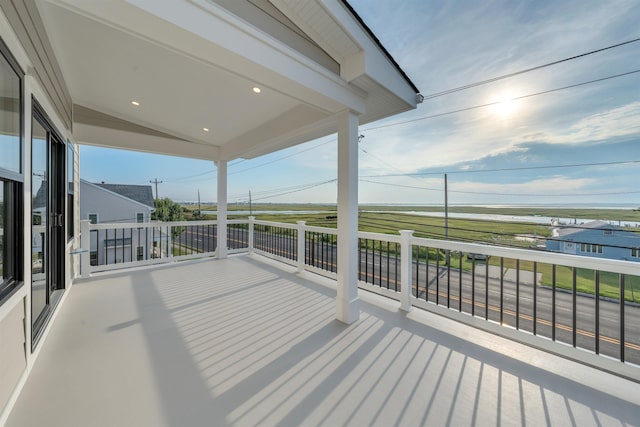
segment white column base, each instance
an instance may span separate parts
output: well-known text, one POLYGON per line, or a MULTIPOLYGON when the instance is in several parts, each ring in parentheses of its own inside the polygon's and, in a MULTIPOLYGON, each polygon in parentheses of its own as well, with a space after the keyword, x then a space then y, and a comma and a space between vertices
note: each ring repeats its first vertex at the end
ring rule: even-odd
POLYGON ((336 319, 343 323, 347 324, 351 324, 355 322, 359 319, 360 307, 359 298, 356 298, 350 301, 342 300, 338 296, 337 304, 336 319))

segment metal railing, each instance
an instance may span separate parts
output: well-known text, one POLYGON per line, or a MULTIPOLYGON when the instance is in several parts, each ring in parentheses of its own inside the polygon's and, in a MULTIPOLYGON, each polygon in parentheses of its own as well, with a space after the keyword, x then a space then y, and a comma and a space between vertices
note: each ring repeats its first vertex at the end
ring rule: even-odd
POLYGON ((601 259, 531 250, 497 247, 413 238, 412 243, 412 297, 418 306, 432 304, 492 322, 498 325, 614 358, 624 362, 629 359, 638 364, 640 360, 640 307, 637 303, 636 289, 640 289, 640 264, 624 261, 601 259))
POLYGON ((271 255, 277 258, 288 261, 297 261, 297 242, 298 226, 290 224, 251 220, 248 224, 252 227, 253 233, 253 250, 257 251, 263 254, 271 255))
MULTIPOLYGON (((510 248, 412 237, 412 231, 401 231, 399 235, 360 232, 358 236, 359 252, 359 287, 399 300, 404 310, 416 306, 528 342, 531 336, 540 347, 555 342, 632 364, 640 364, 640 263, 578 256, 534 250, 510 248)), ((92 249, 92 265, 104 259, 103 264, 90 266, 90 272, 161 262, 170 262, 204 256, 214 256, 217 243, 217 227, 214 221, 131 224, 100 224, 87 226, 92 248, 102 245, 103 249, 92 249)), ((247 221, 228 221, 227 240, 229 252, 254 252, 297 266, 299 272, 305 270, 335 278, 338 252, 336 229, 308 226, 302 221, 292 225, 251 219, 247 221)))
POLYGON ((400 291, 400 236, 382 235, 374 233, 359 232, 359 280, 365 283, 396 292, 400 291))

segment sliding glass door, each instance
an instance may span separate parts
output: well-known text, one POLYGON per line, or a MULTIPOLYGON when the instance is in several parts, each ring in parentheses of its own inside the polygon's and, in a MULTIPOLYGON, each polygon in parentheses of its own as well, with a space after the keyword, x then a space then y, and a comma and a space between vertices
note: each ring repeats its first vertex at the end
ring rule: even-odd
POLYGON ((65 160, 66 152, 65 145, 57 135, 39 106, 34 102, 32 129, 32 189, 32 236, 31 240, 32 252, 32 282, 31 303, 33 347, 37 342, 41 332, 64 287, 64 249, 66 240, 65 225, 65 207, 66 185, 65 160))

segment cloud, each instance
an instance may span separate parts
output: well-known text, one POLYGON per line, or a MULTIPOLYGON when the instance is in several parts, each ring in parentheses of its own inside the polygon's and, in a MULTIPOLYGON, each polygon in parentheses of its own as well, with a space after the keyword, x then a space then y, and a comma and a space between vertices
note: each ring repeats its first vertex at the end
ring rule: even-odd
POLYGON ((564 176, 554 176, 547 178, 535 179, 521 183, 486 183, 474 181, 468 181, 456 182, 450 186, 452 191, 461 191, 494 194, 498 195, 505 194, 511 194, 520 196, 535 195, 549 196, 571 194, 587 189, 599 181, 594 178, 571 178, 564 176))
POLYGON ((637 135, 640 134, 640 102, 633 102, 623 106, 596 113, 583 118, 573 124, 564 132, 557 130, 539 131, 533 134, 525 135, 515 138, 515 141, 519 141, 528 142, 534 140, 557 144, 578 144, 588 142, 603 141, 615 138, 637 135))

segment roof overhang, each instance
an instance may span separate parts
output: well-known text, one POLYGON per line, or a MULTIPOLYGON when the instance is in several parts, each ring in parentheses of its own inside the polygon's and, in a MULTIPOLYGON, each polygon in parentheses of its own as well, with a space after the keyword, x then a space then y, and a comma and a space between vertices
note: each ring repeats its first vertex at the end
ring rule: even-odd
POLYGON ((336 132, 336 116, 346 110, 356 113, 362 124, 416 108, 416 89, 347 4, 337 0, 310 0, 303 2, 284 0, 249 0, 241 10, 226 0, 181 0, 162 2, 140 0, 88 2, 84 0, 37 0, 38 10, 73 103, 73 136, 81 143, 212 160, 257 156, 336 132))

